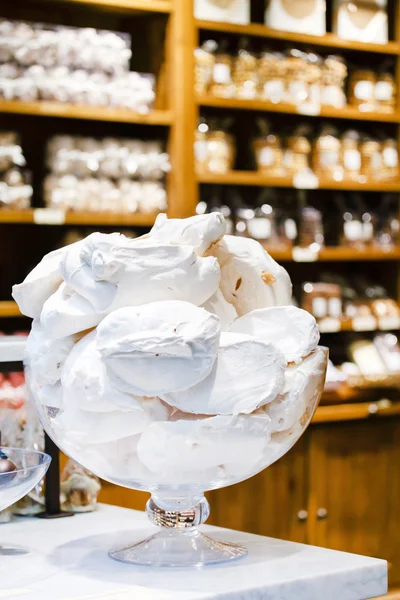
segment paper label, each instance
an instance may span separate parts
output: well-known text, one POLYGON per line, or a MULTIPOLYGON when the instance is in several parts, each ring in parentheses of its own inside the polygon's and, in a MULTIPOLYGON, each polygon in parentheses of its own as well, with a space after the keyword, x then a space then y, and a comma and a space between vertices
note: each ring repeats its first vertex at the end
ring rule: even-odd
POLYGON ((372 99, 374 94, 374 86, 373 82, 367 81, 358 81, 354 87, 354 95, 357 99, 362 100, 368 101, 372 99))
POLYGON ((353 318, 352 323, 352 327, 354 331, 373 331, 377 329, 377 324, 376 319, 372 316, 363 316, 361 317, 357 317, 353 318))
POLYGON ((261 166, 268 167, 272 165, 273 165, 274 161, 275 154, 273 150, 269 147, 265 147, 260 150, 259 155, 259 162, 261 166))
POLYGON ((381 152, 376 151, 372 156, 371 163, 371 165, 374 170, 378 170, 381 168, 382 164, 382 156, 381 152))
POLYGON ((393 93, 393 88, 391 83, 384 81, 378 81, 375 86, 375 96, 376 100, 381 101, 387 101, 391 100, 393 93))
POLYGON ((317 189, 319 186, 319 181, 317 176, 310 170, 300 171, 294 175, 293 180, 293 186, 297 189, 317 189))
POLYGON ((321 103, 327 106, 331 106, 337 108, 343 108, 346 104, 346 99, 345 95, 343 91, 340 87, 333 85, 323 86, 321 93, 321 103))
POLYGON ((340 318, 342 314, 342 303, 341 299, 336 297, 333 297, 328 299, 328 312, 330 316, 336 318, 340 318))
POLYGON ((322 297, 315 297, 312 301, 312 314, 313 314, 315 318, 320 319, 325 318, 327 314, 327 302, 326 298, 322 297))
POLYGON ((364 241, 368 241, 372 240, 374 232, 373 224, 371 222, 367 222, 362 224, 362 238, 364 241))
POLYGON ((297 236, 297 225, 295 220, 290 218, 286 219, 285 220, 284 224, 284 228, 285 236, 290 240, 295 240, 297 236))
POLYGON ((213 75, 213 79, 215 83, 220 84, 229 84, 231 81, 231 71, 230 66, 222 63, 214 64, 213 75))
POLYGON ((393 330, 400 329, 400 317, 396 315, 386 315, 388 316, 380 317, 378 320, 378 325, 379 329, 386 331, 387 330, 393 330))
POLYGON ((316 262, 320 254, 309 248, 293 247, 292 252, 292 259, 296 262, 316 262))
POLYGON ((282 101, 284 97, 284 93, 285 89, 283 80, 270 80, 264 84, 264 97, 273 103, 278 103, 282 101))
POLYGON ((295 80, 289 83, 288 92, 289 97, 291 101, 297 104, 304 103, 308 96, 307 86, 304 82, 295 80))
POLYGON ((332 167, 336 167, 339 163, 339 152, 334 150, 325 150, 320 152, 320 159, 321 165, 327 167, 331 168, 332 167))
POLYGON ((396 149, 394 148, 385 148, 383 151, 383 162, 386 167, 391 168, 396 168, 398 165, 398 153, 396 149))
POLYGON ((203 162, 207 157, 208 148, 207 147, 208 145, 206 141, 200 140, 195 142, 194 146, 195 160, 199 162, 203 162))
POLYGON ((344 150, 343 156, 344 168, 349 171, 359 171, 361 167, 361 156, 359 151, 355 149, 344 150))
POLYGON ((320 103, 316 102, 308 102, 306 103, 298 104, 296 109, 299 114, 314 116, 315 116, 319 115, 321 111, 321 107, 320 103))
POLYGON ((362 239, 363 228, 361 222, 357 220, 353 220, 351 221, 346 221, 344 224, 344 234, 346 238, 350 241, 357 241, 362 239))
POLYGON ((272 229, 270 220, 266 218, 253 218, 247 222, 247 228, 249 235, 255 239, 268 239, 271 235, 271 231, 272 229))
POLYGON ((321 333, 331 333, 337 332, 341 330, 341 323, 340 319, 333 318, 329 317, 319 320, 318 325, 321 333))
POLYGON ((66 213, 65 215, 65 210, 62 209, 46 208, 44 209, 34 209, 33 214, 33 220, 35 224, 61 225, 65 223, 66 213))

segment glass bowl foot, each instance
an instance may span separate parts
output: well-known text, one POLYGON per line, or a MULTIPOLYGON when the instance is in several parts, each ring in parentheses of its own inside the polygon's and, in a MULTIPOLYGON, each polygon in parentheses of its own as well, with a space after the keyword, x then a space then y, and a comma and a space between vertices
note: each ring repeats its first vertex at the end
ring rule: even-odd
POLYGON ((122 562, 144 566, 163 567, 200 567, 222 563, 240 558, 247 554, 247 550, 241 546, 216 540, 199 532, 197 526, 204 522, 210 513, 207 500, 203 498, 196 506, 189 510, 167 510, 159 508, 151 498, 147 504, 146 511, 151 521, 162 528, 161 531, 142 541, 131 546, 126 546, 114 549, 109 552, 109 557, 122 562))

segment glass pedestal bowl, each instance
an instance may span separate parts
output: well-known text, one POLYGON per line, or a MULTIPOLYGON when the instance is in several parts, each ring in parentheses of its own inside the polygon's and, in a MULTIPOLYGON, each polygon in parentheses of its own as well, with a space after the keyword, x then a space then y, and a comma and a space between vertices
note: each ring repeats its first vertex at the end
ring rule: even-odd
MULTIPOLYGON (((151 497, 145 510, 151 522, 161 530, 144 541, 111 550, 109 554, 112 558, 129 563, 159 567, 198 567, 237 559, 246 554, 246 549, 237 545, 219 542, 201 533, 197 528, 208 519, 209 507, 204 492, 234 484, 251 477, 281 458, 296 442, 308 426, 320 399, 324 386, 328 355, 327 349, 319 347, 299 364, 288 365, 290 385, 272 402, 248 414, 207 416, 184 413, 165 406, 165 412, 149 409, 148 422, 138 421, 136 414, 128 409, 106 410, 103 402, 87 407, 87 402, 83 411, 82 401, 70 396, 66 403, 61 385, 40 387, 28 362, 25 366, 27 382, 44 428, 62 451, 104 480, 128 488, 150 492, 151 497)), ((155 399, 143 399, 151 403, 155 399)))
MULTIPOLYGON (((50 455, 40 452, 16 448, 0 447, 0 451, 17 467, 14 471, 0 473, 0 510, 4 510, 19 500, 31 491, 45 475, 51 461, 50 455)), ((0 539, 0 589, 6 588, 19 587, 26 581, 30 582, 26 569, 26 564, 24 560, 24 555, 28 554, 29 550, 0 539)), ((41 563, 34 555, 32 562, 33 579, 37 578, 41 563)), ((44 573, 48 570, 43 568, 44 573)))

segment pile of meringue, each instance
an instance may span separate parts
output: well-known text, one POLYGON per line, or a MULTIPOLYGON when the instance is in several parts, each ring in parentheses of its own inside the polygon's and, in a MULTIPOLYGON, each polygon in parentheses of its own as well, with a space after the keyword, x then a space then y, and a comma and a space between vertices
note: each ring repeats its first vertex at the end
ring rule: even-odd
POLYGON ((254 240, 226 235, 224 218, 219 212, 180 220, 160 215, 150 233, 132 240, 123 235, 94 233, 83 240, 48 254, 12 292, 23 314, 34 319, 25 352, 30 384, 45 427, 62 450, 102 478, 133 487, 151 489, 157 486, 200 485, 205 489, 238 481, 254 474, 284 454, 301 434, 319 397, 324 382, 327 358, 325 349, 318 348, 319 334, 314 317, 291 304, 291 281, 286 271, 254 240))

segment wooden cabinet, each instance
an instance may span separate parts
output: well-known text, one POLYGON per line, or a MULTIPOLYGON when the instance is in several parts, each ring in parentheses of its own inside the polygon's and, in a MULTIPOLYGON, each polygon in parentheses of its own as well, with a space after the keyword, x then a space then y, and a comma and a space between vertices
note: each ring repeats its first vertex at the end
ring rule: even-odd
POLYGON ((211 513, 210 522, 217 525, 290 540, 317 545, 344 551, 383 558, 389 561, 390 585, 400 585, 400 419, 388 418, 312 425, 295 447, 277 463, 254 478, 232 487, 210 493, 211 513))
POLYGON ((390 584, 400 584, 400 421, 396 419, 376 422, 366 421, 316 426, 311 429, 308 460, 308 541, 313 544, 344 551, 384 558, 390 563, 390 584))

